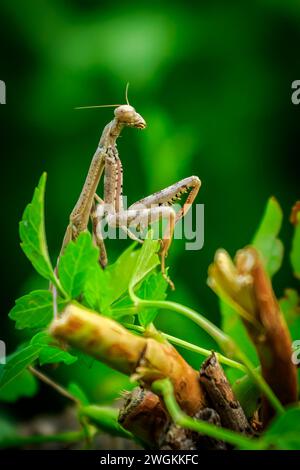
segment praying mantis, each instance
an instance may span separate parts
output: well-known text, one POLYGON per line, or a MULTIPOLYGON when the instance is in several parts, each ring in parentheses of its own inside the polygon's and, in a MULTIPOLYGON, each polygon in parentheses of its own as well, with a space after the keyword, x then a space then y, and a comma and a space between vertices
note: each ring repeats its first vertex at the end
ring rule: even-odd
POLYGON ((66 230, 61 250, 61 255, 69 241, 74 240, 83 231, 88 229, 89 220, 91 220, 94 243, 100 248, 100 264, 104 269, 108 261, 101 229, 104 219, 110 227, 119 227, 126 232, 131 239, 144 243, 129 229, 134 227, 146 228, 153 223, 162 219, 167 219, 167 225, 161 241, 160 255, 162 275, 173 289, 174 285, 166 273, 165 260, 172 240, 175 224, 187 213, 196 197, 201 185, 200 179, 196 176, 190 176, 179 181, 132 204, 128 209, 124 210, 123 191, 123 175, 122 164, 118 153, 116 141, 124 127, 146 129, 146 120, 129 104, 127 95, 128 87, 127 83, 126 92, 126 104, 91 106, 76 108, 80 109, 115 106, 113 119, 104 128, 97 148, 92 159, 80 196, 70 215, 69 224, 66 230), (177 213, 172 206, 185 192, 189 193, 185 202, 177 213), (104 194, 102 199, 95 193, 104 171, 104 194))

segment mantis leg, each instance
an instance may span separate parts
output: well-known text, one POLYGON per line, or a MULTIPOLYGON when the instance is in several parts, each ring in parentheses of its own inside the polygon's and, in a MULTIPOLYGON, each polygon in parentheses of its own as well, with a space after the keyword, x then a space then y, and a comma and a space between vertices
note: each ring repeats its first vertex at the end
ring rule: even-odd
POLYGON ((120 225, 120 227, 128 236, 130 238, 134 241, 139 242, 137 243, 143 244, 143 240, 142 240, 139 238, 134 234, 131 231, 126 225, 120 225))
POLYGON ((201 186, 201 180, 196 176, 190 176, 176 183, 150 195, 138 201, 130 206, 128 210, 140 207, 170 206, 180 200, 184 193, 189 192, 188 196, 181 209, 177 212, 176 217, 176 222, 186 215, 191 206, 194 201, 201 186))
POLYGON ((83 231, 87 230, 88 223, 94 201, 96 190, 103 172, 105 165, 105 160, 106 154, 103 148, 98 147, 93 157, 83 188, 75 206, 71 212, 68 226, 65 234, 60 252, 59 259, 69 241, 73 240, 83 231))
MULTIPOLYGON (((125 228, 127 233, 130 231, 130 227, 138 227, 145 228, 155 222, 162 219, 167 219, 168 223, 161 242, 161 248, 160 252, 161 260, 161 269, 164 277, 174 290, 174 285, 165 272, 165 259, 167 255, 169 247, 171 243, 173 235, 176 217, 176 214, 173 208, 164 206, 157 206, 157 207, 138 209, 129 209, 120 213, 110 214, 107 215, 107 222, 109 226, 125 228)), ((98 224, 97 234, 101 229, 98 224)))
MULTIPOLYGON (((138 201, 129 207, 128 212, 132 210, 136 210, 139 208, 149 208, 154 216, 155 212, 155 209, 162 208, 167 208, 180 200, 184 193, 190 192, 189 193, 182 207, 175 215, 175 220, 173 220, 173 216, 169 219, 169 223, 161 243, 161 252, 160 250, 162 268, 162 272, 165 273, 165 258, 171 243, 174 227, 175 223, 185 216, 194 201, 201 186, 201 180, 196 176, 190 176, 168 187, 161 190, 138 201)), ((173 213, 176 212, 172 209, 173 213)))
MULTIPOLYGON (((99 262, 103 270, 106 266, 108 262, 107 254, 105 244, 103 239, 101 230, 97 231, 97 229, 99 222, 101 227, 101 222, 99 221, 99 217, 97 215, 96 208, 96 204, 94 201, 92 208, 90 217, 91 219, 92 227, 92 231, 93 241, 96 246, 99 247, 100 255, 99 262)), ((95 194, 95 200, 99 202, 99 204, 104 204, 104 202, 100 197, 95 194)))
POLYGON ((101 197, 100 198, 96 192, 94 196, 96 202, 99 204, 103 204, 104 202, 104 201, 101 197))
MULTIPOLYGON (((175 223, 183 217, 189 210, 201 186, 201 182, 197 176, 190 176, 164 189, 142 199, 131 205, 127 211, 121 210, 122 211, 109 210, 105 215, 108 225, 116 227, 117 226, 125 230, 129 237, 137 241, 141 241, 130 231, 130 227, 138 227, 145 228, 160 219, 166 218, 168 222, 165 232, 161 241, 161 248, 160 252, 162 273, 173 288, 173 284, 167 276, 165 272, 165 260, 172 240, 175 223), (182 195, 190 191, 182 207, 176 214, 174 209, 171 207, 176 201, 180 200, 182 195)), ((101 241, 101 225, 100 221, 103 217, 103 205, 99 204, 97 210, 98 217, 96 223, 96 235, 101 241)))

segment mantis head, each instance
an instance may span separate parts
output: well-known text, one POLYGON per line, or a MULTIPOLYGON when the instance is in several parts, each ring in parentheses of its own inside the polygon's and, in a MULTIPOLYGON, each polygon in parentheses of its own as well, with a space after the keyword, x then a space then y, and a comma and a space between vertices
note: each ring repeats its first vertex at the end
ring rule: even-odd
POLYGON ((120 122, 127 126, 136 128, 140 129, 144 129, 146 127, 146 123, 142 116, 138 113, 136 111, 131 105, 127 104, 123 105, 121 105, 116 108, 114 112, 115 118, 120 122))
POLYGON ((146 122, 140 114, 136 112, 136 110, 129 104, 128 97, 128 91, 129 83, 127 83, 126 88, 125 95, 127 104, 122 105, 118 104, 106 105, 90 106, 78 107, 74 109, 86 109, 95 108, 112 107, 116 107, 114 113, 115 117, 118 121, 126 126, 141 129, 145 129, 146 125, 146 122))

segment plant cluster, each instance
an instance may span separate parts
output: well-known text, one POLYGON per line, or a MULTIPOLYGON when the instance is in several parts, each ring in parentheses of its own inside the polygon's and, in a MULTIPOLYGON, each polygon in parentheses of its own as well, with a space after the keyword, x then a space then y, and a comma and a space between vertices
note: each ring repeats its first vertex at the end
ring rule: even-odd
MULTIPOLYGON (((219 250, 209 269, 208 283, 220 298, 222 328, 217 327, 204 316, 186 306, 167 300, 167 283, 160 272, 158 252, 160 242, 151 239, 151 230, 141 248, 134 243, 113 263, 104 270, 99 266, 99 250, 94 244, 89 232, 81 233, 76 240, 69 243, 59 261, 58 270, 53 269, 47 247, 44 218, 44 202, 46 174, 42 174, 31 203, 25 209, 20 226, 21 247, 38 274, 50 282, 51 289, 35 290, 17 300, 9 315, 15 322, 16 329, 28 329, 28 338, 7 359, 6 365, 1 366, 0 385, 0 399, 12 401, 24 396, 34 396, 37 391, 36 380, 42 380, 73 401, 77 409, 79 430, 50 435, 21 436, 11 429, 3 429, 0 434, 0 447, 21 446, 51 441, 69 443, 80 441, 90 442, 97 433, 104 432, 134 440, 146 447, 161 448, 171 425, 187 431, 185 439, 203 435, 231 447, 243 449, 300 449, 300 413, 297 384, 297 351, 292 349, 300 338, 299 296, 297 290, 287 289, 283 298, 276 300, 270 279, 281 267, 284 247, 278 237, 284 215, 274 197, 269 200, 261 223, 249 247, 239 250, 233 262, 225 250, 219 250), (77 361, 82 352, 130 376, 138 385, 137 394, 142 397, 138 405, 149 412, 149 422, 140 422, 137 413, 132 413, 132 393, 122 410, 89 402, 83 390, 73 382, 67 390, 49 378, 41 369, 45 365, 62 363, 69 365, 77 361), (187 317, 211 336, 219 347, 216 353, 159 331, 155 327, 155 320, 160 309, 176 312, 187 317), (220 411, 218 419, 205 419, 205 410, 218 411, 218 397, 214 404, 213 394, 216 387, 224 402, 234 402, 240 414, 225 418, 220 411), (176 350, 175 345, 191 350, 206 358, 199 373, 188 364, 176 350), (156 412, 160 413, 159 425, 155 424, 159 438, 155 439, 145 429, 156 412), (237 422, 246 422, 242 430, 236 427, 237 422), (226 397, 222 388, 226 382, 226 397)), ((295 227, 290 256, 291 266, 296 277, 300 279, 300 212, 298 203, 292 213, 291 220, 295 227)))

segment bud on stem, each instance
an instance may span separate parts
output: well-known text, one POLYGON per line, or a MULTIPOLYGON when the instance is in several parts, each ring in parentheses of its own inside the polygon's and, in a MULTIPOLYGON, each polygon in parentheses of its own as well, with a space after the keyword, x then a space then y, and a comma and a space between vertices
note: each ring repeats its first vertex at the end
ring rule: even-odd
MULTIPOLYGON (((281 312, 270 281, 257 251, 251 246, 237 252, 234 264, 225 250, 219 250, 216 254, 214 263, 209 267, 209 284, 223 299, 230 303, 239 314, 256 349, 261 363, 262 375, 282 404, 286 405, 297 401, 297 379, 296 368, 292 362, 292 351, 290 334, 281 312)), ((268 422, 274 413, 268 401, 264 397, 264 423, 268 422)))

